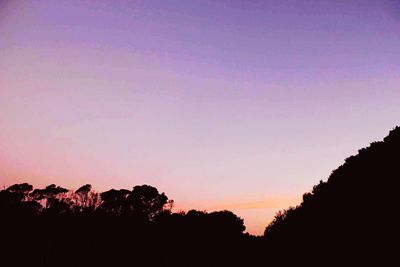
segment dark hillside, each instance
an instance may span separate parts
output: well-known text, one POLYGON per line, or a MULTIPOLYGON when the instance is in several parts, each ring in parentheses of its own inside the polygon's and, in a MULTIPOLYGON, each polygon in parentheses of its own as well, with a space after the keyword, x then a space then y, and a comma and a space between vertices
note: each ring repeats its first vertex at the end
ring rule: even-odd
MULTIPOLYGON (((312 191, 303 195, 303 201, 298 207, 290 208, 277 214, 274 220, 265 230, 265 239, 270 250, 275 251, 277 256, 292 255, 292 257, 286 257, 287 261, 296 261, 303 260, 309 262, 318 258, 322 260, 321 264, 335 262, 339 264, 348 262, 359 263, 371 263, 371 261, 382 261, 394 258, 394 248, 398 246, 397 230, 398 224, 394 222, 398 212, 400 165, 400 128, 396 126, 383 141, 372 143, 369 147, 360 149, 357 155, 347 158, 344 164, 332 172, 327 181, 314 186, 312 191)), ((285 261, 285 256, 278 261, 285 261)))

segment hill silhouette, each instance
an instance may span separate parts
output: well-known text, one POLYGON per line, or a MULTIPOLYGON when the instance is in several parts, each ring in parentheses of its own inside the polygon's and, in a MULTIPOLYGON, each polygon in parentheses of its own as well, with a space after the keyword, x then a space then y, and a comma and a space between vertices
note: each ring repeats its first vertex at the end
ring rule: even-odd
POLYGON ((304 194, 301 205, 278 212, 273 221, 267 226, 263 237, 256 237, 245 233, 244 220, 229 211, 210 212, 193 210, 186 212, 172 212, 173 201, 150 185, 135 186, 132 190, 114 189, 100 193, 93 191, 89 183, 73 191, 53 184, 41 189, 35 189, 28 183, 16 184, 0 191, 0 222, 1 236, 0 243, 1 259, 5 266, 269 266, 304 266, 391 265, 396 259, 397 246, 398 180, 400 176, 400 128, 396 127, 382 140, 360 150, 357 155, 347 158, 344 164, 334 170, 326 182, 321 182, 313 187, 312 191, 304 194))
POLYGON ((304 194, 302 203, 296 207, 292 207, 278 213, 273 221, 265 230, 265 238, 269 250, 277 257, 276 262, 285 263, 316 263, 320 260, 319 264, 336 264, 340 265, 352 263, 356 265, 389 262, 395 259, 395 249, 397 240, 398 226, 397 222, 400 170, 400 127, 395 127, 383 141, 371 143, 369 147, 360 149, 357 155, 347 158, 344 164, 333 171, 326 182, 321 181, 313 187, 312 192, 304 194), (281 257, 284 255, 291 255, 291 257, 281 257))

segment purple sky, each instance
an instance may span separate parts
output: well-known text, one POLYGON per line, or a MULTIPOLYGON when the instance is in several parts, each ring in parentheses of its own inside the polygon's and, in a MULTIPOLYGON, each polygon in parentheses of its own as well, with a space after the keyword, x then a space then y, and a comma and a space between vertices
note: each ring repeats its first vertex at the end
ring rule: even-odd
POLYGON ((212 210, 229 209, 243 217, 250 233, 261 234, 276 211, 298 203, 302 194, 323 179, 347 157, 373 141, 382 139, 392 127, 400 123, 400 1, 124 1, 18 1, 0 1, 0 186, 25 181, 38 186, 54 183, 71 188, 91 182, 98 191, 113 188, 129 188, 138 184, 152 184, 176 201, 176 210, 192 208, 212 210))

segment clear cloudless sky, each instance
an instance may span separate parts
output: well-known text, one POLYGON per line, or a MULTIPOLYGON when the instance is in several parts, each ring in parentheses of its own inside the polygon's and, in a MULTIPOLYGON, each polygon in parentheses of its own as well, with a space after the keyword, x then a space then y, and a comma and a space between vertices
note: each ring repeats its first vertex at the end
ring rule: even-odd
POLYGON ((382 139, 400 120, 400 2, 395 0, 281 1, 206 1, 156 1, 0 0, 0 186, 26 181, 38 187, 53 183, 72 189, 89 182, 99 191, 115 188, 130 188, 139 184, 151 184, 176 201, 175 210, 194 208, 208 211, 229 209, 244 218, 249 233, 261 234, 276 211, 299 203, 301 196, 320 180, 324 180, 343 160, 371 142, 382 139))

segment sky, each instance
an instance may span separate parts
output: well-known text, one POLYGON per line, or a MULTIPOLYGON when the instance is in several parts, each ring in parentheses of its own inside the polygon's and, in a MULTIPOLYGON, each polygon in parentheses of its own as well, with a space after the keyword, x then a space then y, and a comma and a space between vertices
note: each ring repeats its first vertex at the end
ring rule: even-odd
POLYGON ((299 204, 303 193, 311 190, 313 185, 324 179, 348 157, 373 141, 380 140, 400 122, 400 1, 340 1, 242 1, 236 0, 204 1, 110 1, 0 0, 0 187, 26 181, 40 188, 51 183, 73 189, 89 182, 98 191, 151 184, 175 201, 175 211, 194 208, 208 211, 229 209, 244 219, 248 232, 261 235, 277 211, 299 204))

